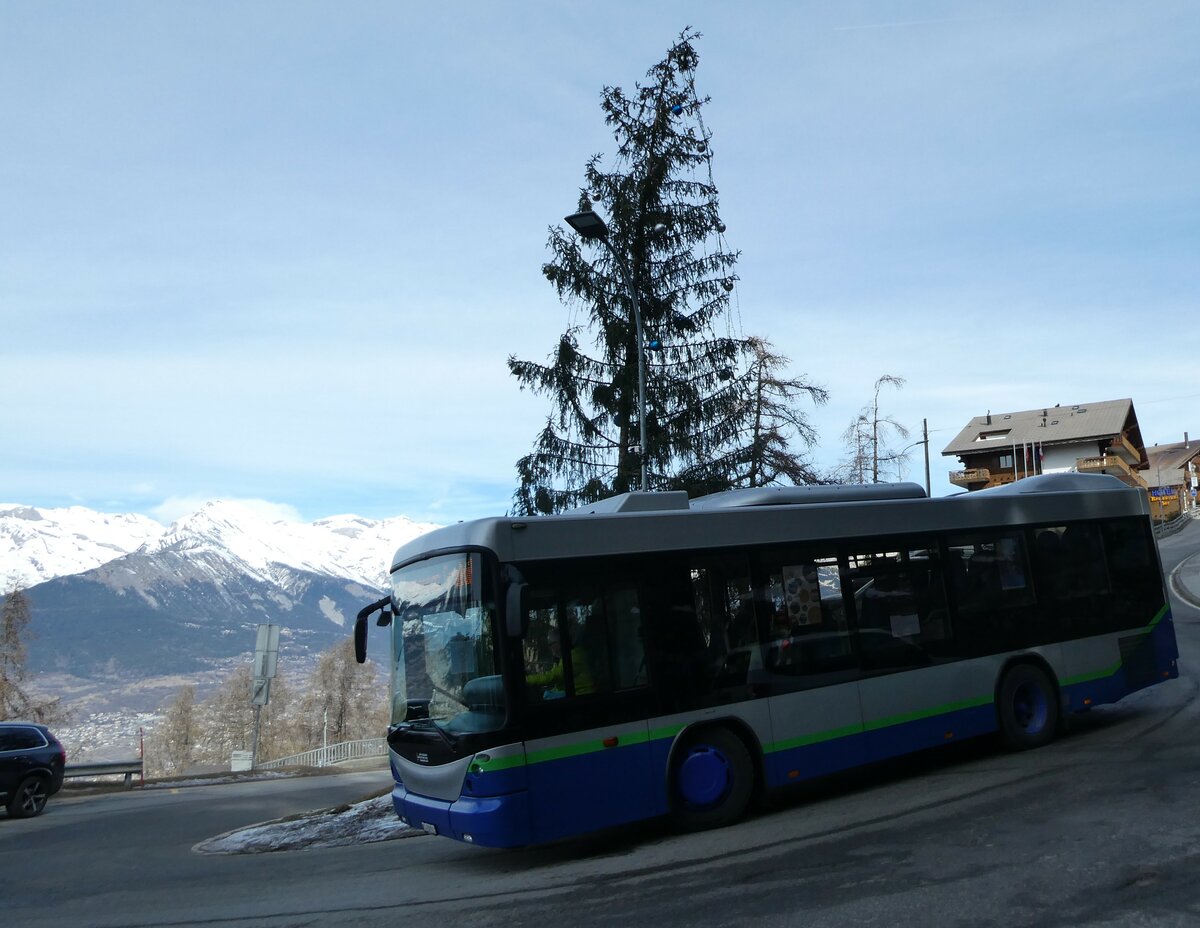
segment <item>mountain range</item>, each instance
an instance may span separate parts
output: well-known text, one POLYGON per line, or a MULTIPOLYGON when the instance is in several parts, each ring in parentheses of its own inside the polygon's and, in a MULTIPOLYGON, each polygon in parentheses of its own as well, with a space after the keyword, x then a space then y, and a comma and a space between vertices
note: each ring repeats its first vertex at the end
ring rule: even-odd
POLYGON ((236 502, 214 501, 167 527, 139 515, 99 513, 82 507, 51 509, 0 503, 0 582, 15 577, 24 587, 32 610, 29 671, 85 677, 137 677, 203 671, 253 649, 257 624, 270 622, 281 625, 281 657, 312 655, 347 635, 358 609, 383 595, 391 555, 398 546, 435 527, 400 517, 377 521, 344 514, 306 524, 271 520, 256 509, 236 502))

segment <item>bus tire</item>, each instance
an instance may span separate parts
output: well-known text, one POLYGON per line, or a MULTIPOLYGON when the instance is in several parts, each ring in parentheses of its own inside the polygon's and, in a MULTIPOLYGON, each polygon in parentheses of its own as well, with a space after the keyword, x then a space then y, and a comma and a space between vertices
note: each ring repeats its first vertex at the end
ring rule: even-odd
POLYGON ((726 826, 738 821, 745 813, 754 792, 754 765, 744 742, 727 728, 714 727, 704 729, 688 736, 680 746, 671 775, 672 817, 677 827, 688 832, 726 826))
POLYGON ((1045 671, 1033 664, 1023 663, 1011 667, 1001 681, 998 693, 998 714, 1001 733, 1006 744, 1013 750, 1026 750, 1042 746, 1053 740, 1059 729, 1059 708, 1056 688, 1045 671))

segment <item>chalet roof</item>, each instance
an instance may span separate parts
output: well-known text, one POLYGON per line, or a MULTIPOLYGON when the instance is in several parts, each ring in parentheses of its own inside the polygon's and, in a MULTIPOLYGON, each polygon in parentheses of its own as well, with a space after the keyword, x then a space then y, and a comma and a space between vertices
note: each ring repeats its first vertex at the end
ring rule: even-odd
POLYGON ((1192 441, 1186 444, 1183 442, 1155 445, 1146 449, 1150 467, 1144 476, 1149 487, 1172 486, 1180 486, 1183 482, 1182 468, 1200 454, 1200 441, 1192 441))
POLYGON ((976 453, 990 448, 1035 443, 1047 445, 1106 439, 1128 431, 1131 444, 1141 449, 1142 442, 1131 398, 1101 402, 1049 407, 1010 413, 993 413, 973 418, 943 450, 942 455, 960 455, 976 453))

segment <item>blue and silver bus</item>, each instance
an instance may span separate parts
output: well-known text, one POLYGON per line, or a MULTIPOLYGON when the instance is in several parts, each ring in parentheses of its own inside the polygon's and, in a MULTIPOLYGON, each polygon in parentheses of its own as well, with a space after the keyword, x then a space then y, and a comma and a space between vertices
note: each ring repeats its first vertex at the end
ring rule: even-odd
POLYGON ((360 660, 365 657, 368 618, 390 626, 392 723, 388 735, 397 815, 417 829, 498 848, 537 844, 641 819, 669 815, 685 830, 734 823, 755 798, 774 788, 966 738, 997 732, 1012 749, 1035 748, 1053 739, 1067 717, 1178 675, 1176 642, 1145 494, 1109 476, 1064 474, 1033 477, 999 488, 931 500, 916 484, 738 489, 689 501, 683 492, 633 493, 555 516, 490 518, 440 528, 399 548, 392 563, 390 596, 361 611, 355 631, 360 660))

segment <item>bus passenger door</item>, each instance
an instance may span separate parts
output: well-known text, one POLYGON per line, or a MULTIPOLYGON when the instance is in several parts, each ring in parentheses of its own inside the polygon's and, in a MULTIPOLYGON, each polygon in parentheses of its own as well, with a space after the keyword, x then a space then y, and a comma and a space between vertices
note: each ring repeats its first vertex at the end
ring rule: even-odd
POLYGON ((527 599, 529 623, 525 638, 526 722, 526 763, 534 841, 544 842, 651 816, 653 793, 648 740, 649 693, 640 627, 641 618, 637 590, 633 586, 572 584, 566 577, 554 590, 532 590, 527 599))
MULTIPOLYGON (((869 762, 962 739, 988 730, 994 719, 991 696, 992 678, 962 660, 962 640, 954 628, 946 597, 944 555, 933 539, 915 538, 897 546, 893 551, 851 551, 845 568, 853 605, 862 673, 860 693, 869 762)), ((952 547, 949 551, 956 567, 962 556, 952 547)), ((1011 583, 1025 582, 1014 576, 1011 583)))
POLYGON ((859 671, 848 621, 837 559, 781 550, 760 556, 755 566, 755 603, 764 637, 763 646, 764 676, 769 683, 773 747, 767 759, 768 784, 778 786, 860 765, 865 758, 859 691, 859 671))

